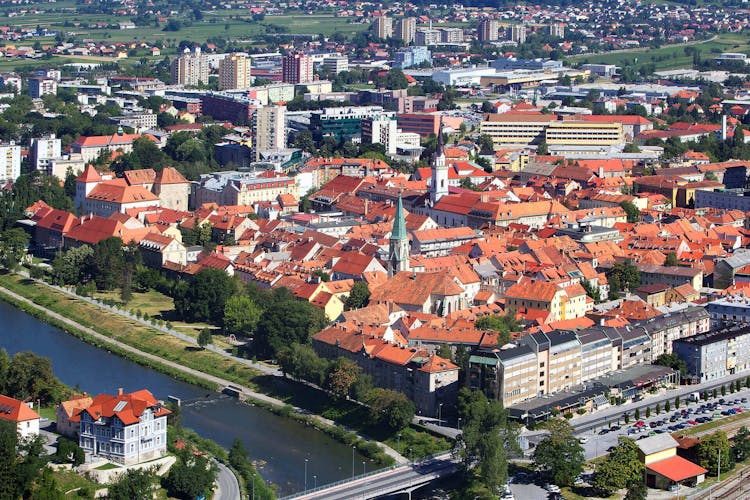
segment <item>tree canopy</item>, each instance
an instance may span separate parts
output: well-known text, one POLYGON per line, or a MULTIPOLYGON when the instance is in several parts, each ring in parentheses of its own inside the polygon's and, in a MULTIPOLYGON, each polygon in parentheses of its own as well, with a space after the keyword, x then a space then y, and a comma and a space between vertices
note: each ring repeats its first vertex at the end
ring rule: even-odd
POLYGON ((222 324, 227 301, 238 291, 237 281, 222 270, 208 268, 202 270, 196 274, 192 283, 181 281, 175 289, 174 296, 175 309, 179 315, 189 321, 207 321, 217 325, 222 324))
POLYGON ((584 457, 584 451, 573 434, 573 429, 567 421, 553 418, 546 423, 546 428, 551 432, 538 445, 534 454, 534 465, 546 480, 560 486, 568 486, 572 484, 577 476, 583 471, 584 457))
POLYGON ((592 485, 600 496, 609 497, 617 490, 625 488, 637 482, 643 482, 644 466, 638 454, 639 450, 636 444, 632 439, 621 436, 618 441, 618 445, 607 455, 606 459, 597 466, 592 485))

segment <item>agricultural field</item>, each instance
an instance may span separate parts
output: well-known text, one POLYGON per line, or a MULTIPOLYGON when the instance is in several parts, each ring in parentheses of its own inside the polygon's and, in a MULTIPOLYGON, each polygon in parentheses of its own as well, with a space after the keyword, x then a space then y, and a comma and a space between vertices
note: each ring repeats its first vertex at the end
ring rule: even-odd
POLYGON ((654 63, 656 71, 692 67, 693 57, 691 51, 685 52, 688 47, 692 47, 698 50, 701 58, 707 59, 724 52, 738 52, 750 54, 750 36, 742 33, 725 33, 717 36, 710 40, 696 43, 663 47, 656 49, 650 49, 644 48, 600 54, 581 55, 568 58, 568 63, 590 63, 613 64, 623 67, 628 66, 632 67, 637 71, 641 66, 654 63))

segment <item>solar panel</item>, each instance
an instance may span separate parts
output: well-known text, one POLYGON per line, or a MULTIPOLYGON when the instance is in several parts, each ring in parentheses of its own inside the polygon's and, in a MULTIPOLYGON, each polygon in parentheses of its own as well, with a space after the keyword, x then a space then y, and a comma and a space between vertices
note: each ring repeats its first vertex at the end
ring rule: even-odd
POLYGON ((119 401, 115 407, 114 406, 114 411, 117 412, 122 411, 125 407, 127 405, 127 401, 119 401))

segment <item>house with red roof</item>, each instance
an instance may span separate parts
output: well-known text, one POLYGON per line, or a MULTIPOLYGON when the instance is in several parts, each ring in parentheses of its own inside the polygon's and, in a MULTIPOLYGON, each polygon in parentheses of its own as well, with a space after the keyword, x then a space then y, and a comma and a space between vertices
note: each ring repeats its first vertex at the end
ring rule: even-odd
POLYGON ((37 436, 39 432, 40 415, 25 403, 16 399, 6 396, 0 394, 0 419, 15 424, 18 435, 21 439, 37 436))
POLYGON ((79 444, 88 455, 104 458, 112 462, 124 465, 132 465, 163 457, 167 451, 167 416, 171 413, 161 401, 157 401, 151 392, 145 389, 130 393, 125 393, 119 388, 117 395, 101 394, 94 398, 89 406, 80 411, 69 420, 79 423, 79 444))
POLYGON ((119 150, 125 153, 130 153, 133 149, 133 142, 140 137, 145 137, 150 139, 156 141, 154 137, 150 135, 116 133, 116 134, 101 136, 81 136, 75 142, 71 144, 71 152, 81 154, 82 158, 84 162, 91 162, 95 160, 105 151, 114 152, 119 150))
POLYGON ((651 488, 657 488, 672 491, 672 487, 683 485, 692 487, 703 482, 708 471, 704 468, 678 455, 677 450, 679 443, 670 433, 656 435, 637 441, 637 445, 639 449, 639 455, 646 467, 646 485, 651 488))

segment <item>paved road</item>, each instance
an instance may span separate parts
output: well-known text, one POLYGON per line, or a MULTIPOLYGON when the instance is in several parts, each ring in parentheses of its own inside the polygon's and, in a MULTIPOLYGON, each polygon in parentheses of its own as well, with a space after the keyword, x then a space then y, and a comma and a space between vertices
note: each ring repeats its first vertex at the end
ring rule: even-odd
POLYGON ((215 462, 218 467, 218 473, 216 479, 217 488, 215 490, 214 500, 238 500, 241 498, 240 491, 240 487, 236 476, 229 468, 219 462, 215 462))

